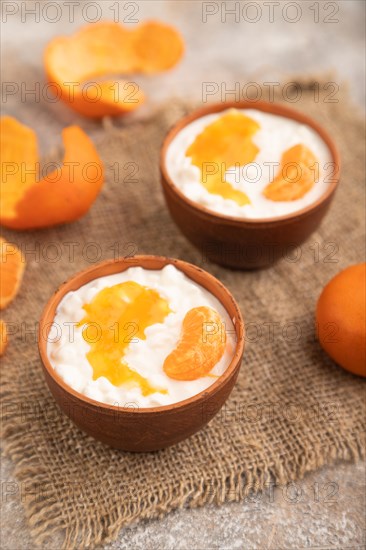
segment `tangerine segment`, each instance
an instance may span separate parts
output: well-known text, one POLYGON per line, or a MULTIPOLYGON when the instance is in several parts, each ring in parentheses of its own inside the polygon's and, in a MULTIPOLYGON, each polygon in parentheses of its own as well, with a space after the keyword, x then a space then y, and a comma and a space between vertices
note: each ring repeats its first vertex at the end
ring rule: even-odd
POLYGON ((4 352, 7 345, 8 338, 7 335, 7 330, 5 322, 2 320, 0 320, 0 356, 3 355, 4 352))
POLYGON ((279 171, 277 175, 271 183, 267 185, 263 192, 264 196, 269 199, 275 201, 290 201, 302 198, 313 186, 315 182, 320 178, 316 168, 318 160, 309 148, 302 144, 297 144, 284 152, 281 159, 281 163, 279 171))
POLYGON ((220 316, 217 311, 209 307, 203 306, 194 308, 188 311, 183 321, 181 338, 177 346, 167 357, 164 362, 163 369, 166 374, 171 378, 176 380, 187 381, 195 380, 201 377, 207 376, 224 354, 226 343, 226 332, 220 316))
POLYGON ((20 180, 14 180, 6 186, 2 192, 11 208, 3 209, 1 214, 0 223, 7 227, 15 229, 34 229, 61 224, 77 220, 87 212, 96 198, 102 186, 104 177, 103 164, 93 144, 87 135, 78 126, 72 126, 64 129, 62 133, 65 152, 62 166, 39 181, 35 181, 25 189, 21 196, 17 196, 17 200, 14 205, 9 199, 9 195, 13 201, 13 189, 22 184, 20 180))
POLYGON ((94 86, 100 93, 99 97, 91 99, 88 95, 84 84, 89 80, 115 74, 154 73, 169 69, 177 63, 183 54, 184 47, 182 39, 178 32, 172 27, 158 22, 149 21, 139 25, 131 30, 114 22, 103 22, 87 25, 70 37, 57 37, 50 42, 45 51, 45 67, 49 81, 54 83, 61 92, 61 97, 72 108, 86 116, 95 117, 110 115, 119 115, 135 109, 145 100, 143 94, 138 88, 132 98, 130 89, 126 94, 120 93, 117 97, 114 90, 110 93, 108 89, 111 83, 107 82, 98 83, 100 86, 94 86))
POLYGON ((145 329, 153 324, 162 323, 167 315, 171 312, 167 300, 161 297, 157 291, 143 286, 133 281, 128 281, 101 290, 90 303, 82 306, 86 313, 85 317, 79 322, 79 326, 86 325, 83 330, 83 339, 90 344, 90 350, 87 354, 87 358, 93 369, 93 381, 102 376, 107 378, 113 385, 118 386, 125 384, 133 386, 139 386, 143 395, 148 395, 155 392, 167 393, 166 391, 152 386, 144 377, 129 367, 123 359, 128 348, 133 338, 146 339, 145 329))
POLYGON ((191 157, 191 162, 201 170, 201 184, 211 193, 234 201, 240 206, 251 203, 248 196, 243 192, 234 188, 225 178, 226 171, 231 167, 239 165, 244 165, 254 161, 259 150, 252 140, 253 135, 261 128, 258 123, 252 119, 233 109, 210 124, 197 136, 186 152, 186 156, 191 157))
POLYGON ((36 176, 35 172, 37 167, 38 157, 37 139, 33 130, 23 125, 13 118, 8 116, 5 116, 0 118, 0 143, 1 165, 0 208, 0 218, 5 215, 10 216, 15 216, 15 205, 26 191, 36 180, 36 176))
POLYGON ((25 268, 25 260, 20 250, 14 245, 1 238, 0 239, 0 309, 4 309, 15 297, 18 292, 25 268))

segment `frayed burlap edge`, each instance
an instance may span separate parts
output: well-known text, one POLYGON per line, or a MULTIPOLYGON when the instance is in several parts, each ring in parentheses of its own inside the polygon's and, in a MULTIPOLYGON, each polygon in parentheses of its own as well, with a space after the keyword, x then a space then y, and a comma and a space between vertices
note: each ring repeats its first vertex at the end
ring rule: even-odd
MULTIPOLYGON (((299 461, 295 462, 285 455, 274 462, 265 469, 261 468, 248 472, 245 467, 230 476, 222 476, 208 483, 204 480, 187 480, 160 492, 148 499, 140 499, 138 503, 122 503, 108 524, 104 525, 97 521, 78 521, 71 527, 61 521, 59 525, 54 525, 55 518, 62 519, 62 506, 60 501, 55 501, 52 507, 47 503, 47 510, 43 510, 43 501, 32 497, 28 499, 24 506, 32 537, 36 543, 41 546, 50 544, 53 534, 58 533, 64 536, 63 549, 84 548, 114 541, 122 528, 144 519, 158 519, 175 510, 186 507, 195 508, 210 504, 220 505, 229 502, 239 502, 250 493, 261 491, 272 480, 278 485, 302 479, 308 473, 340 461, 355 462, 366 458, 366 449, 363 433, 354 433, 340 445, 320 449, 304 449, 304 453, 299 461)), ((27 483, 31 480, 33 484, 41 484, 48 481, 46 472, 40 471, 40 465, 27 454, 27 446, 31 439, 31 433, 25 430, 21 438, 19 432, 19 424, 15 422, 7 425, 2 434, 5 440, 4 451, 15 464, 14 475, 21 482, 27 483)), ((4 395, 7 391, 5 384, 3 388, 4 395)))

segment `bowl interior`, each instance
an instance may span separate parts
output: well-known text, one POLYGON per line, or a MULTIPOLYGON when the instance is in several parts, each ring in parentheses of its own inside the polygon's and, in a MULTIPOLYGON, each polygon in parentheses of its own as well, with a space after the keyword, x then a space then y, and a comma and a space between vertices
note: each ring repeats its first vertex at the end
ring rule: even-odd
POLYGON ((63 284, 50 299, 46 305, 39 325, 39 351, 44 367, 48 373, 62 388, 75 397, 89 404, 113 411, 126 411, 131 415, 131 409, 107 404, 91 399, 71 388, 63 380, 54 370, 47 355, 47 340, 56 312, 59 303, 67 293, 78 289, 92 280, 109 275, 122 272, 131 267, 141 267, 145 269, 158 270, 169 264, 173 265, 195 282, 213 294, 224 306, 233 322, 236 333, 236 348, 231 362, 223 374, 210 386, 205 390, 188 399, 183 400, 173 404, 159 407, 139 408, 134 413, 145 412, 156 412, 162 410, 167 410, 192 404, 208 393, 217 391, 230 377, 241 361, 244 349, 244 321, 239 308, 233 297, 223 284, 211 275, 200 268, 184 261, 157 256, 137 256, 129 258, 122 258, 115 260, 109 260, 97 265, 77 274, 63 284))
POLYGON ((160 161, 160 167, 164 182, 168 185, 171 190, 193 210, 211 220, 218 219, 224 222, 237 223, 241 225, 255 225, 262 224, 266 225, 280 221, 293 219, 306 214, 328 199, 329 196, 333 194, 339 182, 340 170, 340 156, 338 150, 334 141, 328 133, 322 126, 307 115, 281 104, 262 101, 248 101, 238 102, 226 102, 211 104, 200 108, 179 120, 168 133, 165 139, 161 150, 160 161), (231 108, 244 109, 254 109, 271 114, 288 118, 309 126, 319 135, 328 147, 334 166, 334 172, 326 190, 320 197, 309 205, 301 209, 286 215, 271 217, 251 219, 236 217, 214 212, 202 205, 188 198, 174 183, 169 175, 166 164, 166 155, 168 147, 176 135, 186 126, 195 120, 209 114, 214 114, 231 108))

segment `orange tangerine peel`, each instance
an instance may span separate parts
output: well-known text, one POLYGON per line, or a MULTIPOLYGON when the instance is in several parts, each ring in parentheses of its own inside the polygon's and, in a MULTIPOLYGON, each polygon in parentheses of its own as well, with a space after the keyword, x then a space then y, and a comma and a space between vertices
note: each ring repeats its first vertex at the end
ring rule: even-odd
POLYGON ((176 347, 166 358, 164 362, 163 369, 167 376, 173 379, 183 381, 191 381, 208 375, 224 354, 226 343, 226 333, 220 315, 213 309, 205 306, 193 308, 188 311, 183 321, 181 337, 176 347))
POLYGON ((110 75, 129 75, 135 73, 152 74, 170 69, 181 59, 184 49, 183 41, 179 33, 172 27, 159 22, 147 21, 130 30, 116 23, 107 21, 87 25, 69 37, 57 37, 50 42, 45 51, 44 61, 48 80, 56 85, 61 97, 71 108, 85 116, 92 117, 113 116, 125 114, 138 108, 144 101, 144 94, 135 83, 111 79, 110 75))
POLYGON ((91 118, 101 118, 105 116, 118 116, 133 111, 145 101, 145 96, 136 83, 117 80, 108 80, 106 81, 94 83, 83 93, 80 88, 73 91, 64 90, 61 97, 66 100, 70 107, 83 116, 91 118))
POLYGON ((230 168, 237 165, 245 165, 255 160, 259 150, 251 138, 260 128, 258 122, 235 110, 231 110, 215 120, 203 129, 186 151, 186 156, 190 157, 192 164, 198 167, 201 172, 201 183, 210 193, 232 200, 241 206, 251 203, 247 194, 240 190, 234 188, 232 184, 225 179, 225 172, 230 168))
POLYGON ((279 172, 271 183, 267 185, 263 192, 264 196, 269 199, 275 201, 293 201, 301 198, 312 188, 319 177, 318 171, 316 168, 318 160, 309 148, 302 144, 297 144, 284 152, 282 156, 279 172))
POLYGON ((90 138, 78 126, 71 126, 63 130, 62 134, 65 152, 62 165, 43 178, 37 180, 36 169, 38 163, 37 140, 33 131, 10 117, 2 117, 1 122, 1 136, 2 172, 0 223, 5 226, 17 230, 37 229, 74 221, 86 214, 100 191, 104 180, 104 171, 102 162, 90 138), (14 174, 6 172, 8 166, 15 167, 14 174), (25 164, 32 172, 25 173, 25 164))
POLYGON ((4 239, 0 237, 0 309, 6 308, 15 297, 19 290, 25 267, 25 260, 23 255, 19 249, 15 245, 8 242, 4 239))
POLYGON ((7 330, 5 322, 2 320, 0 320, 0 356, 3 355, 4 352, 6 348, 7 344, 8 337, 7 336, 7 330))

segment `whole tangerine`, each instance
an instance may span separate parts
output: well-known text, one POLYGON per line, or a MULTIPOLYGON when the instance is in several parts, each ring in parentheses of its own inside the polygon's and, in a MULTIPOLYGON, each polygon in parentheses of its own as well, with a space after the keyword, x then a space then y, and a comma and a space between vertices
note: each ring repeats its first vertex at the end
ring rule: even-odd
POLYGON ((366 262, 348 267, 330 280, 323 290, 318 300, 316 314, 316 318, 319 342, 323 348, 335 362, 345 369, 355 374, 366 377, 366 262))

